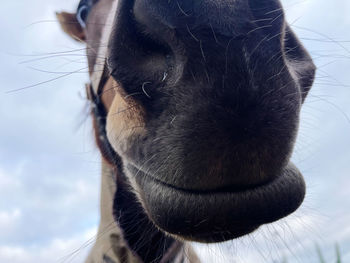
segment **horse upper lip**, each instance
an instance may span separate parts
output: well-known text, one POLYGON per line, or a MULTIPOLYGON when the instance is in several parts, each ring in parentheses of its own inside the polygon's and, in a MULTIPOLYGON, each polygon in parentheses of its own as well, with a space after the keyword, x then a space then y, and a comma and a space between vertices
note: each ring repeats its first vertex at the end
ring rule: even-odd
POLYGON ((248 185, 226 185, 228 186, 212 189, 202 189, 204 190, 185 188, 181 187, 168 183, 157 178, 155 176, 141 168, 129 163, 127 166, 129 170, 133 173, 135 177, 139 176, 153 181, 157 183, 173 189, 179 191, 200 195, 220 193, 238 193, 255 189, 263 186, 272 182, 277 179, 280 175, 273 177, 267 181, 260 183, 248 185))

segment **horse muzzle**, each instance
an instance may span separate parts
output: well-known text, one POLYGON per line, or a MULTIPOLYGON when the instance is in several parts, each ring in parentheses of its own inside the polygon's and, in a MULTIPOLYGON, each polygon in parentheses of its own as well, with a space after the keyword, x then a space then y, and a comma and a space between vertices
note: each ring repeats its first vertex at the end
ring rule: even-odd
POLYGON ((300 109, 313 81, 315 69, 311 59, 285 21, 282 7, 278 0, 262 1, 221 1, 205 0, 201 1, 121 0, 119 5, 114 27, 108 46, 108 64, 111 74, 125 92, 126 97, 132 96, 135 104, 142 109, 142 132, 125 137, 122 151, 120 147, 119 135, 109 131, 110 143, 122 158, 126 173, 137 193, 148 215, 159 228, 175 236, 202 242, 218 242, 238 237, 253 231, 263 224, 273 222, 295 211, 302 203, 305 193, 305 185, 301 174, 290 161, 298 129, 300 109))

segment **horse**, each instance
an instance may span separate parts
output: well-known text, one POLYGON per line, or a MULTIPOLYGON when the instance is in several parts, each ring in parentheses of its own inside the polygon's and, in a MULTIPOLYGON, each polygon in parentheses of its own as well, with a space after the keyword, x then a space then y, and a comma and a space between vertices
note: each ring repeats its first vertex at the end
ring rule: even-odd
POLYGON ((216 243, 234 239, 254 232, 261 226, 278 220, 294 212, 303 202, 306 187, 301 173, 290 160, 299 126, 300 109, 313 83, 316 69, 312 59, 286 21, 280 0, 81 0, 76 13, 58 12, 57 17, 64 31, 76 40, 85 43, 91 83, 85 85, 90 103, 96 141, 102 157, 101 216, 98 238, 86 262, 200 262, 188 242, 216 243))

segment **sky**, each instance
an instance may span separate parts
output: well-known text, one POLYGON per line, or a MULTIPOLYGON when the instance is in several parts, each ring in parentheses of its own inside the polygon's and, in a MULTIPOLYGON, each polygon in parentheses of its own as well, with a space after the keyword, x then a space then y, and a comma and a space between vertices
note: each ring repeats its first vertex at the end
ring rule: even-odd
MULTIPOLYGON (((0 43, 0 243, 0 263, 51 263, 82 262, 92 245, 98 224, 100 165, 100 157, 93 143, 92 129, 87 114, 87 105, 84 96, 84 83, 88 80, 84 50, 84 46, 71 40, 61 32, 54 15, 55 11, 64 10, 73 11, 78 2, 74 0, 15 0, 2 0, 0 11, 0 31, 2 35, 0 43), (16 92, 7 93, 16 89, 23 89, 16 92)), ((300 129, 293 160, 303 173, 307 184, 307 194, 304 204, 296 213, 279 222, 265 226, 252 235, 219 245, 194 245, 205 263, 226 262, 248 263, 255 262, 293 262, 310 263, 317 262, 316 243, 323 252, 327 262, 335 262, 335 243, 339 244, 344 262, 350 262, 350 65, 350 0, 283 0, 289 22, 311 54, 318 68, 315 84, 303 108, 300 129)))

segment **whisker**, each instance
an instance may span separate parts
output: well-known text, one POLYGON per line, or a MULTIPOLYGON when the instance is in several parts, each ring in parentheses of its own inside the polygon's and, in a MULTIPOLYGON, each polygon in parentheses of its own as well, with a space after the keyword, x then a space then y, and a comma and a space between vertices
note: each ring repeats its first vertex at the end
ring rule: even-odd
MULTIPOLYGON (((27 29, 28 28, 39 24, 50 23, 54 23, 63 24, 61 23, 68 25, 74 25, 79 24, 79 22, 75 22, 71 21, 71 22, 64 21, 59 21, 56 19, 49 20, 49 19, 47 20, 41 20, 34 22, 31 23, 23 27, 23 29, 27 29)), ((102 23, 87 23, 87 25, 94 25, 109 26, 113 26, 108 24, 102 23)))
POLYGON ((29 89, 35 87, 52 82, 63 78, 74 74, 79 72, 83 70, 86 70, 86 67, 79 69, 75 71, 67 73, 57 77, 53 78, 49 80, 43 81, 36 84, 20 88, 6 91, 7 94, 15 93, 21 91, 29 89))
MULTIPOLYGON (((40 61, 53 58, 70 57, 80 57, 84 58, 89 57, 88 55, 84 54, 63 54, 59 55, 52 55, 39 58, 28 60, 23 61, 18 64, 25 64, 40 61)), ((104 57, 100 57, 98 58, 104 59, 104 57)))
POLYGON ((332 43, 333 43, 341 48, 345 51, 350 54, 350 50, 344 46, 341 42, 337 41, 334 39, 330 37, 325 34, 319 32, 315 30, 309 29, 304 27, 293 25, 291 26, 308 32, 314 33, 323 37, 324 37, 332 43))
MULTIPOLYGON (((64 74, 68 74, 72 72, 73 71, 65 72, 51 71, 39 69, 34 67, 28 67, 29 69, 39 72, 53 74, 57 74, 61 75, 64 74)), ((90 72, 86 71, 80 71, 80 70, 77 72, 75 73, 81 73, 85 74, 90 72)), ((88 69, 88 67, 84 68, 87 69, 88 69)))

